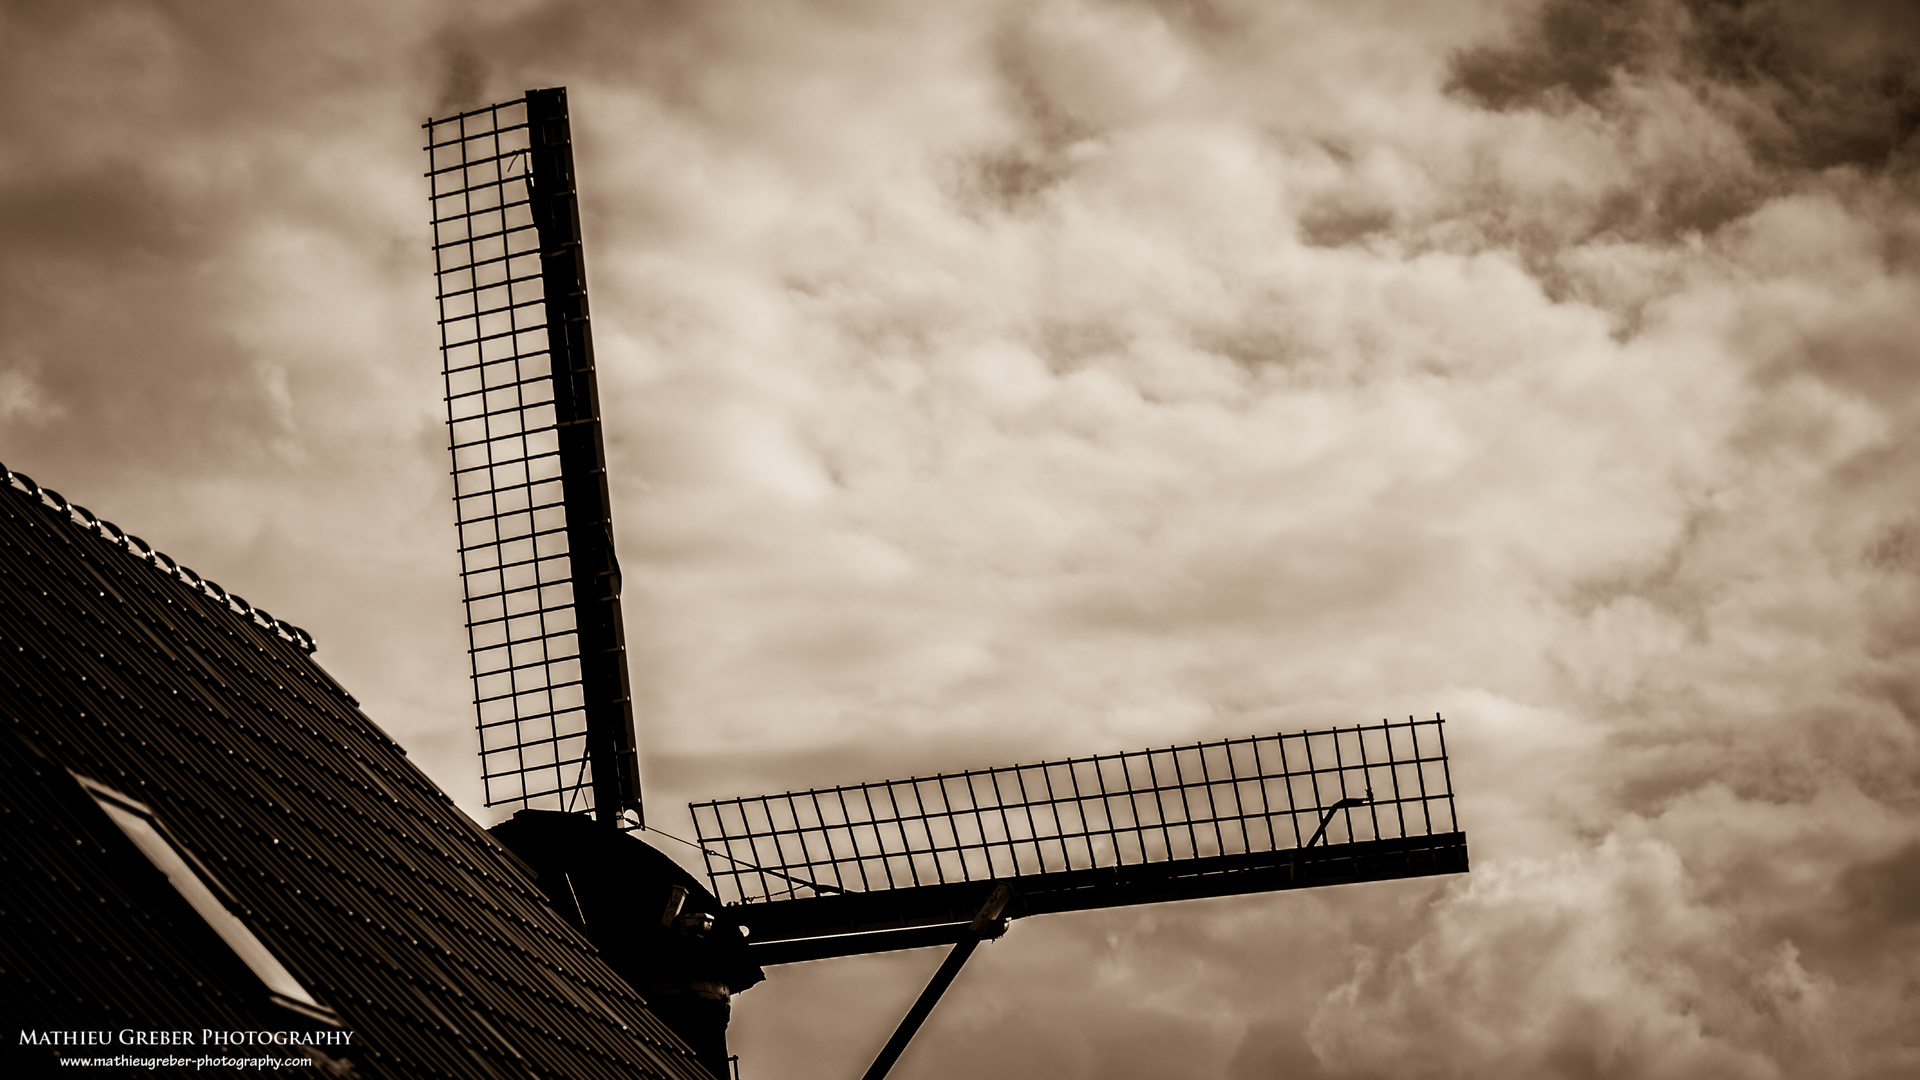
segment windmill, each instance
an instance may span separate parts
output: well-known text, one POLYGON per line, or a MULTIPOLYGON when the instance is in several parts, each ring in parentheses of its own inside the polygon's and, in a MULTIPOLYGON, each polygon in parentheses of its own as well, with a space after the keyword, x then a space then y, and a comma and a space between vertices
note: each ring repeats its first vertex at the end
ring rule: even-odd
POLYGON ((883 1077, 981 940, 999 937, 1018 917, 1467 871, 1467 843, 1456 819, 1441 717, 1272 735, 698 803, 690 807, 711 888, 701 886, 627 833, 645 828, 625 656, 565 90, 550 89, 427 123, 434 248, 465 601, 487 804, 523 808, 495 834, 536 868, 547 894, 635 979, 672 1024, 675 994, 684 997, 683 1030, 717 1073, 724 1071, 725 996, 757 981, 762 966, 945 944, 953 949, 866 1074, 883 1077))

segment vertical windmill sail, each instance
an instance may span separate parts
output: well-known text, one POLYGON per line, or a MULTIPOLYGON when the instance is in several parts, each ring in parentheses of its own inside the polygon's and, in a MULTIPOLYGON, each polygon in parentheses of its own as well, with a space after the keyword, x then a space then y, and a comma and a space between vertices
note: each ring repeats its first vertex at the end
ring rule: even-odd
POLYGON ((525 98, 427 122, 433 241, 461 564, 487 805, 592 812, 602 822, 641 825, 640 786, 620 608, 620 576, 614 551, 565 90, 530 90, 525 98))

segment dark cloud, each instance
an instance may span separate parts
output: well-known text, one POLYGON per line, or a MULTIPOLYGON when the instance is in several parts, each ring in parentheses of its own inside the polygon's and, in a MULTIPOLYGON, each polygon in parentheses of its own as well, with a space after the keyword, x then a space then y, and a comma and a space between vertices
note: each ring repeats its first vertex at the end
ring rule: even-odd
POLYGON ((1859 864, 1849 869, 1841 880, 1842 887, 1853 908, 1852 926, 1870 940, 1878 936, 1870 932, 1878 923, 1880 927, 1894 928, 1910 936, 1920 925, 1920 842, 1906 846, 1882 858, 1859 864))
POLYGON ((1647 75, 1673 46, 1673 37, 1686 32, 1685 24, 1672 18, 1680 12, 1655 0, 1549 0, 1528 12, 1533 18, 1518 31, 1519 42, 1508 45, 1479 45, 1465 50, 1455 58, 1451 88, 1488 107, 1504 109, 1542 105, 1557 92, 1572 99, 1591 102, 1613 86, 1616 74, 1647 75), (1655 13, 1669 16, 1656 22, 1655 13))
POLYGON ((435 117, 464 111, 489 102, 485 91, 488 80, 487 64, 469 47, 461 44, 452 44, 447 47, 444 59, 444 73, 434 112, 435 117))
POLYGON ((1558 261, 1566 246, 1597 236, 1668 239, 1713 231, 1738 221, 1777 196, 1873 177, 1892 189, 1912 189, 1920 114, 1920 33, 1909 5, 1856 0, 1815 4, 1722 2, 1718 0, 1550 0, 1524 8, 1504 38, 1459 48, 1448 65, 1446 88, 1462 101, 1506 114, 1552 117, 1599 140, 1589 177, 1550 201, 1555 211, 1545 214, 1505 176, 1489 186, 1477 215, 1490 237, 1520 246, 1555 296, 1568 284, 1558 261))
POLYGON ((1471 47, 1455 57, 1451 88, 1490 108, 1556 108, 1580 102, 1608 110, 1618 109, 1621 81, 1674 80, 1739 129, 1763 161, 1814 170, 1842 164, 1874 169, 1913 167, 1913 138, 1920 122, 1920 14, 1900 0, 1837 0, 1816 4, 1730 0, 1549 0, 1532 11, 1512 43, 1471 47))
POLYGON ((0 124, 10 166, 0 178, 0 228, 8 238, 0 259, 0 366, 33 379, 47 411, 72 417, 79 426, 67 439, 56 429, 42 433, 75 449, 89 442, 103 453, 136 460, 198 434, 201 454, 233 455, 275 431, 273 358, 249 348, 237 326, 253 320, 256 299, 236 252, 259 231, 262 213, 290 224, 306 211, 339 212, 343 200, 311 185, 323 173, 324 138, 314 138, 310 80, 348 77, 360 59, 327 38, 325 20, 264 6, 108 4, 81 11, 61 5, 8 9, 6 63, 0 89, 11 101, 35 100, 37 108, 9 108, 0 124), (263 142, 256 135, 282 125, 302 135, 263 142))
POLYGON ((953 185, 957 200, 963 204, 979 203, 995 211, 1014 211, 1029 205, 1061 179, 1066 169, 1055 155, 1019 148, 1000 151, 988 151, 962 159, 953 185))

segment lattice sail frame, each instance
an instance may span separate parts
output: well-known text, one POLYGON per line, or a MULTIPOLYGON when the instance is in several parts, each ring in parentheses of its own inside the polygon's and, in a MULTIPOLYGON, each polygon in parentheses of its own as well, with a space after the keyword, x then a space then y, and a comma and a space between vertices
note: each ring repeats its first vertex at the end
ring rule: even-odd
POLYGON ((639 786, 598 411, 564 90, 548 91, 427 123, 436 278, 463 584, 486 804, 593 811, 608 821, 639 808, 639 786))
POLYGON ((1078 870, 1189 860, 1305 847, 1326 822, 1324 842, 1439 836, 1457 832, 1442 718, 1258 737, 696 804, 690 806, 716 894, 731 904, 1029 877, 1078 870), (1337 805, 1371 796, 1363 805, 1337 805))

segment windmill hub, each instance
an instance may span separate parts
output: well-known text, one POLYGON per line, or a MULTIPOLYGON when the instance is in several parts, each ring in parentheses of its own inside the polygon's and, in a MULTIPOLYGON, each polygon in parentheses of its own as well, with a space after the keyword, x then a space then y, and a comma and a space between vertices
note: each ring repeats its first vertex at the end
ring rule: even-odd
POLYGON ((725 1034, 730 1017, 730 997, 765 979, 733 919, 716 897, 688 872, 643 841, 578 814, 527 809, 489 830, 495 839, 527 865, 543 893, 561 915, 588 936, 606 960, 693 1049, 716 1076, 728 1076, 725 1034))

